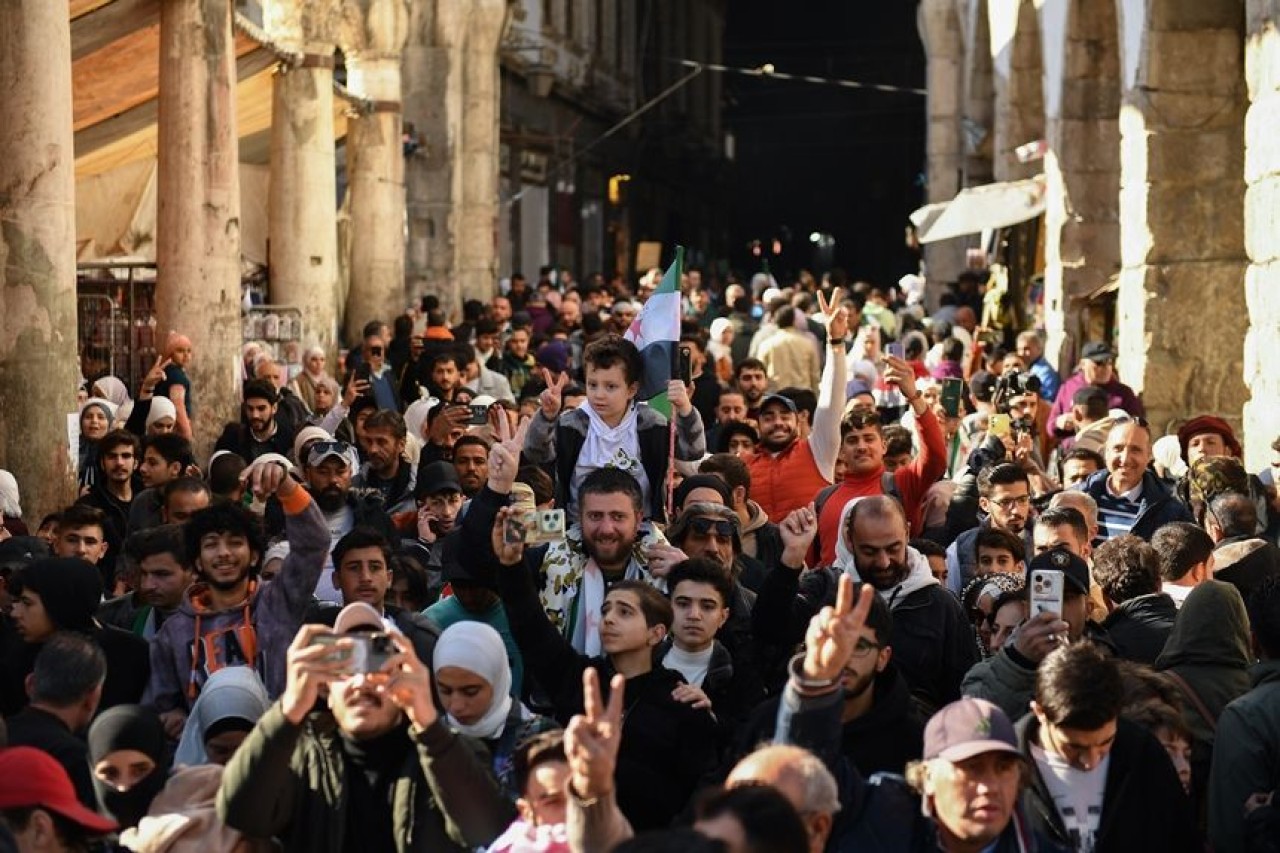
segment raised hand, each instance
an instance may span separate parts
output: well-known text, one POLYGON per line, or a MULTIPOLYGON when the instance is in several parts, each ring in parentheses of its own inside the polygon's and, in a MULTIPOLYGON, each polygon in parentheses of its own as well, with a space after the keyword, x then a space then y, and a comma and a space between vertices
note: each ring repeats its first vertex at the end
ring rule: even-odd
POLYGON ((420 731, 432 725, 439 717, 432 697, 430 673, 426 665, 419 659, 411 642, 403 634, 393 630, 389 635, 399 653, 387 662, 384 672, 374 677, 385 679, 377 681, 376 691, 404 711, 412 727, 420 731))
POLYGON ((491 546, 500 564, 504 566, 516 566, 522 563, 525 547, 524 542, 509 542, 505 534, 510 519, 519 511, 511 507, 503 507, 498 511, 491 533, 491 546))
POLYGON ((817 533, 818 521, 813 503, 795 510, 786 516, 778 526, 783 545, 782 564, 793 569, 803 568, 805 556, 817 533))
POLYGON ((656 543, 645 550, 648 569, 651 575, 658 578, 665 578, 676 564, 688 559, 687 553, 675 546, 667 543, 656 543))
POLYGON ((622 734, 623 702, 625 680, 622 675, 615 675, 611 681, 611 695, 606 708, 601 695, 598 672, 593 668, 587 668, 583 674, 584 714, 573 716, 565 733, 565 746, 570 768, 570 785, 572 793, 582 799, 591 800, 606 796, 613 791, 617 757, 622 734))
POLYGON ((165 380, 165 368, 172 363, 171 359, 162 356, 157 358, 156 362, 143 379, 139 396, 142 400, 151 397, 156 387, 165 380))
POLYGON ((282 500, 286 500, 300 486, 289 474, 284 464, 273 460, 255 460, 241 475, 241 480, 249 485, 252 494, 262 499, 273 493, 282 500))
POLYGON ((909 398, 914 398, 917 392, 915 375, 909 363, 902 359, 887 353, 882 356, 883 369, 882 373, 886 383, 897 385, 904 395, 909 398))
POLYGON ((829 342, 843 341, 849 331, 849 318, 847 309, 841 304, 843 297, 843 290, 836 288, 829 301, 822 291, 818 290, 818 297, 820 310, 829 342))
POLYGON ((825 607, 811 619, 806 635, 806 645, 802 671, 807 679, 833 681, 838 679, 852 655, 860 633, 865 625, 875 591, 869 584, 863 584, 855 600, 852 577, 844 573, 839 577, 836 605, 825 607))
POLYGON ((287 650, 286 661, 286 685, 280 701, 284 716, 295 725, 300 725, 314 705, 319 695, 320 687, 341 679, 344 675, 345 662, 340 655, 335 655, 335 647, 316 642, 317 636, 333 633, 327 626, 304 623, 287 650))
POLYGON ((562 407, 562 397, 563 391, 568 381, 568 375, 563 373, 555 378, 548 369, 543 368, 542 373, 546 387, 539 397, 542 415, 553 422, 559 415, 562 407))
POLYGON ((490 448, 488 470, 488 485, 491 490, 499 494, 509 494, 515 481, 518 472, 520 455, 530 421, 527 417, 513 430, 505 413, 499 421, 496 439, 490 448))
POLYGON ((673 379, 668 382, 668 397, 673 410, 681 416, 687 417, 693 410, 688 388, 681 379, 673 379))
POLYGON ((370 389, 370 384, 368 381, 359 379, 353 370, 350 376, 343 394, 343 403, 346 408, 350 409, 354 404, 357 398, 368 393, 370 389))

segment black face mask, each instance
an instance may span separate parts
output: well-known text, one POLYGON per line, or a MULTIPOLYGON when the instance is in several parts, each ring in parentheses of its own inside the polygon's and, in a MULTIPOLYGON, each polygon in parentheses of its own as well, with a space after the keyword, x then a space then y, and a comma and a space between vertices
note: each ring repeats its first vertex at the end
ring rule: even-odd
POLYGON ((152 801, 167 783, 168 767, 165 752, 165 735, 158 716, 154 710, 137 705, 123 705, 107 710, 93 722, 88 733, 88 743, 91 762, 95 765, 113 752, 121 750, 136 750, 151 758, 156 764, 150 773, 127 791, 121 792, 94 774, 93 782, 101 811, 118 822, 122 828, 135 826, 147 813, 152 801))

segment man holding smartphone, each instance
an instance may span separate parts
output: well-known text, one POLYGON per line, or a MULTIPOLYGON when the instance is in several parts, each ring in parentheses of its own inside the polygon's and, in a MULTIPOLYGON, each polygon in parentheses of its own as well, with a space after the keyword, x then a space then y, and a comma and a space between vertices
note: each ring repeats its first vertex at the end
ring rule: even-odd
POLYGON ((395 388, 394 374, 386 359, 387 345, 385 339, 378 333, 364 337, 362 349, 363 362, 357 369, 357 377, 369 382, 370 391, 377 403, 379 409, 385 409, 397 412, 401 411, 399 398, 395 388), (367 375, 362 374, 367 370, 367 375))

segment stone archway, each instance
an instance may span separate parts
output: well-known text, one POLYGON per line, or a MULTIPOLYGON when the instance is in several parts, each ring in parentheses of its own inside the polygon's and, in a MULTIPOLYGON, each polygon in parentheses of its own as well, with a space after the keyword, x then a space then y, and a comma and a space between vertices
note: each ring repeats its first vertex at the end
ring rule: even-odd
POLYGON ((996 104, 994 150, 994 178, 1000 182, 1035 176, 1041 168, 1038 162, 1020 163, 1015 151, 1019 146, 1044 138, 1045 131, 1044 76, 1042 43, 1039 20, 1034 0, 1020 0, 1017 5, 1016 27, 1008 47, 1008 80, 996 77, 996 104))
MULTIPOLYGON (((1244 290, 1245 278, 1243 144, 1245 97, 1243 58, 1244 10, 1239 0, 1148 0, 1144 37, 1137 56, 1124 54, 1127 81, 1121 111, 1121 239, 1123 268, 1119 293, 1119 365, 1122 378, 1142 394, 1156 434, 1166 431, 1180 418, 1204 412, 1219 413, 1237 426, 1247 393, 1243 380, 1243 339, 1247 313, 1244 290)), ((1125 28, 1134 27, 1126 8, 1125 28)))
POLYGON ((1060 59, 1061 79, 1049 98, 1047 138, 1051 146, 1043 164, 1049 184, 1045 248, 1045 302, 1048 339, 1045 350, 1065 368, 1072 364, 1084 340, 1101 339, 1108 331, 1091 318, 1085 298, 1103 288, 1120 270, 1120 225, 1119 218, 1121 65, 1116 0, 1071 0, 1066 8, 1060 59))

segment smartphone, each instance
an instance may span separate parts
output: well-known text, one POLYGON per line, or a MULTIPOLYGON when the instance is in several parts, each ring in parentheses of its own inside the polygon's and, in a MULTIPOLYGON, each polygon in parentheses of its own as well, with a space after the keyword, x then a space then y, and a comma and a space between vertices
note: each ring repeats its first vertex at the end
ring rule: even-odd
POLYGON ((372 378, 372 371, 370 366, 367 362, 363 362, 357 366, 355 372, 355 378, 359 381, 369 382, 372 378))
POLYGON ((365 634, 320 634, 315 639, 316 643, 322 645, 335 645, 342 640, 349 640, 352 644, 348 647, 335 649, 330 658, 335 661, 347 663, 346 671, 355 674, 368 674, 382 671, 390 659, 396 655, 398 650, 389 634, 380 632, 365 634))
POLYGON ((470 412, 470 416, 468 422, 468 426, 482 426, 488 423, 488 418, 489 406, 472 404, 469 406, 470 412))
POLYGON ((1008 414, 994 413, 989 415, 988 430, 989 434, 1001 438, 1008 436, 1011 431, 1011 420, 1008 414))
POLYGON ((963 387, 963 380, 956 378, 946 378, 942 383, 940 398, 946 416, 952 418, 960 416, 960 409, 963 387))
POLYGON ((891 342, 886 345, 886 354, 898 359, 904 359, 904 350, 903 345, 899 342, 891 342))
POLYGON ((550 510, 533 510, 509 513, 503 533, 504 542, 508 544, 539 544, 562 540, 565 532, 565 513, 560 508, 550 510))
POLYGON ((692 349, 688 346, 680 346, 678 353, 678 375, 685 385, 693 385, 692 349))
POLYGON ((1030 603, 1030 617, 1034 617, 1043 612, 1050 612, 1061 618, 1063 612, 1064 592, 1064 572, 1057 570, 1042 569, 1031 572, 1030 603))

